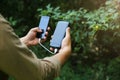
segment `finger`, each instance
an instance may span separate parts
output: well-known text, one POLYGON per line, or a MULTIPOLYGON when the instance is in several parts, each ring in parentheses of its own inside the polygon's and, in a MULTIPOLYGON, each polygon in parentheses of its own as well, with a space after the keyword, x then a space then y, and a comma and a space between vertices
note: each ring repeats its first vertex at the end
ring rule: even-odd
POLYGON ((48 26, 47 31, 50 31, 50 27, 49 28, 48 26))
POLYGON ((41 28, 40 30, 39 27, 35 27, 35 28, 30 29, 35 32, 42 32, 41 28))
POLYGON ((42 32, 42 28, 41 30, 38 26, 37 28, 37 32, 42 32))
POLYGON ((45 36, 48 36, 48 32, 45 32, 45 36))
POLYGON ((51 37, 52 40, 53 36, 53 34, 51 37))
POLYGON ((52 34, 50 41, 52 40, 53 36, 52 34))
POLYGON ((40 41, 45 42, 47 39, 47 37, 45 37, 40 41))
POLYGON ((53 51, 54 51, 54 48, 50 47, 50 50, 53 51))
POLYGON ((47 39, 47 37, 44 37, 44 41, 48 40, 47 39))
POLYGON ((66 37, 70 38, 70 28, 69 26, 66 30, 66 37))

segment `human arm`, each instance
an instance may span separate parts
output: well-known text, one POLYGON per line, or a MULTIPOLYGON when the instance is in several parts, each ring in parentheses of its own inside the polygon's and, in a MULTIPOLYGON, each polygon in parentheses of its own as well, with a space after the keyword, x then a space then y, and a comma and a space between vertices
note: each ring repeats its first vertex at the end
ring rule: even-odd
MULTIPOLYGON (((10 26, 7 21, 0 20, 0 70, 1 70, 9 75, 13 76, 16 80, 53 80, 53 79, 58 71, 58 67, 57 69, 58 63, 56 62, 52 62, 54 61, 46 60, 49 58, 43 59, 36 58, 38 57, 30 50, 29 49, 24 43, 20 41, 18 36, 15 34, 13 30, 10 26)), ((42 52, 38 52, 41 53, 42 55, 42 52)), ((1 19, 1 15, 0 17, 1 19)))
MULTIPOLYGON (((24 43, 25 42, 20 41, 18 36, 14 33, 13 29, 11 28, 9 23, 0 15, 0 70, 1 70, 6 73, 12 76, 18 80, 52 80, 58 75, 60 68, 59 61, 60 63, 62 58, 58 59, 60 58, 57 59, 58 56, 59 58, 59 55, 57 54, 50 57, 49 57, 42 59, 38 59, 36 55, 30 50, 26 46, 24 43), (57 57, 55 57, 56 55, 57 57)), ((64 51, 66 52, 63 48, 62 51, 64 51)), ((66 50, 69 51, 69 50, 70 49, 66 50)), ((41 53, 43 52, 38 52, 41 53)))

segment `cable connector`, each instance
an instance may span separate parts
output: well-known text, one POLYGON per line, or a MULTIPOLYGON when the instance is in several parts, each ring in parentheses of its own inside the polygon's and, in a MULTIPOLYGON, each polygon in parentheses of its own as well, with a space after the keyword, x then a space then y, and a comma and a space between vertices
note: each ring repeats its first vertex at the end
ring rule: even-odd
POLYGON ((55 54, 59 51, 58 50, 56 47, 54 50, 54 54, 55 54))

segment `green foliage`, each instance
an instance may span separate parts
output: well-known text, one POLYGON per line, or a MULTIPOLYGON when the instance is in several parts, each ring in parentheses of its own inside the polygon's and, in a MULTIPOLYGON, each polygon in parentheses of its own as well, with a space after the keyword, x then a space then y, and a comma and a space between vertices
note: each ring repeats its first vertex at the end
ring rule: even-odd
POLYGON ((116 75, 120 75, 120 72, 117 70, 120 70, 120 57, 119 57, 111 61, 110 62, 108 68, 107 66, 107 71, 109 78, 109 80, 118 80, 120 77, 120 76, 116 76, 116 75))
POLYGON ((60 76, 54 80, 119 80, 120 76, 119 77, 120 73, 118 70, 120 69, 120 63, 119 65, 120 61, 120 58, 116 58, 118 59, 114 59, 107 64, 101 63, 103 62, 98 62, 91 66, 86 65, 88 64, 84 64, 74 65, 74 66, 69 63, 65 65, 64 66, 62 71, 61 72, 60 76))
MULTIPOLYGON (((1 8, 0 11, 9 21, 14 29, 16 34, 21 37, 25 35, 29 30, 31 28, 35 26, 38 26, 40 16, 47 15, 51 17, 50 22, 51 31, 50 34, 51 36, 52 35, 55 28, 57 22, 61 20, 65 20, 70 22, 71 31, 72 43, 72 57, 70 58, 68 63, 64 65, 63 69, 62 69, 59 77, 54 80, 119 80, 120 78, 120 74, 119 70, 120 66, 120 59, 118 56, 120 55, 120 26, 120 11, 119 0, 108 0, 105 4, 105 5, 96 10, 90 11, 86 9, 82 8, 78 9, 80 7, 76 4, 80 4, 83 2, 88 3, 84 0, 70 0, 69 2, 65 0, 47 0, 49 1, 43 0, 35 0, 31 1, 27 0, 20 0, 19 2, 16 0, 9 1, 7 0, 1 0, 0 5, 1 8), (115 59, 117 57, 119 58, 115 59)), ((32 49, 38 57, 38 58, 42 58, 46 56, 47 56, 51 55, 43 49, 38 45, 38 46, 31 47, 30 49, 32 49), (45 53, 43 54, 40 53, 45 53)), ((50 36, 49 36, 47 41, 44 45, 48 47, 49 49, 49 44, 50 36)), ((14 80, 11 76, 8 80, 14 80)), ((88 0, 88 2, 89 2, 93 0, 88 0)))
MULTIPOLYGON (((48 15, 51 16, 51 23, 52 27, 55 27, 55 23, 60 20, 65 20, 70 22, 72 40, 72 44, 73 48, 72 49, 74 54, 72 55, 77 55, 73 57, 74 62, 71 63, 76 63, 80 60, 82 64, 78 64, 81 65, 87 64, 88 67, 83 68, 83 66, 80 68, 81 67, 77 67, 77 69, 81 68, 85 74, 81 74, 73 72, 75 71, 79 71, 80 73, 80 70, 69 70, 71 72, 68 72, 63 68, 65 71, 65 73, 63 72, 61 73, 63 76, 58 78, 55 80, 94 80, 111 80, 111 78, 106 71, 108 62, 109 62, 111 58, 114 58, 119 55, 120 45, 119 46, 120 36, 119 37, 120 28, 119 23, 116 22, 117 19, 118 21, 119 15, 119 11, 112 5, 110 5, 114 3, 112 1, 108 1, 105 6, 93 11, 87 11, 86 9, 80 8, 80 9, 76 11, 74 10, 70 10, 66 12, 62 12, 62 10, 58 7, 54 8, 49 5, 45 8, 47 9, 38 9, 39 15, 40 16, 44 15, 48 15), (96 61, 101 61, 98 63, 96 63, 96 61), (66 73, 69 73, 69 75, 66 75, 66 73), (64 77, 64 74, 66 76, 64 77), (90 67, 91 66, 93 67, 90 67)), ((119 73, 117 73, 116 76, 117 77, 115 80, 119 79, 119 73)), ((112 65, 112 64, 113 63, 109 64, 112 65)), ((119 65, 117 66, 116 64, 117 68, 119 65)), ((69 69, 68 66, 67 69, 69 69)), ((74 66, 73 64, 72 66, 74 66)), ((116 68, 115 70, 117 70, 116 68)), ((108 70, 109 72, 109 69, 108 70)))
MULTIPOLYGON (((87 11, 86 9, 80 8, 80 9, 76 11, 74 10, 70 10, 66 12, 63 13, 60 9, 60 7, 58 7, 54 8, 49 5, 45 8, 47 9, 38 9, 39 14, 41 14, 38 16, 47 15, 51 16, 51 23, 52 27, 55 27, 55 23, 60 20, 65 20, 70 22, 72 39, 72 43, 74 43, 71 45, 75 46, 73 48, 73 52, 77 53, 81 53, 86 55, 82 56, 83 57, 90 53, 95 53, 97 52, 92 52, 91 50, 95 51, 93 49, 94 45, 96 48, 100 48, 98 47, 100 46, 95 46, 94 43, 96 43, 100 40, 96 40, 99 38, 99 33, 102 34, 102 31, 104 32, 111 31, 111 32, 113 35, 109 36, 109 34, 107 34, 103 33, 103 35, 105 35, 109 38, 114 40, 112 40, 110 41, 116 42, 116 38, 112 38, 110 37, 113 37, 115 35, 118 36, 117 39, 118 37, 119 39, 119 34, 115 34, 115 33, 119 33, 119 30, 114 32, 113 31, 118 29, 120 28, 119 25, 114 22, 119 16, 119 14, 116 9, 108 7, 110 6, 110 4, 105 7, 102 7, 97 10, 91 11, 87 11), (82 53, 81 51, 82 48, 82 53)), ((104 36, 103 37, 104 41, 103 41, 102 45, 106 45, 110 46, 108 45, 110 44, 104 43, 107 38, 104 38, 104 36)), ((106 41, 107 42, 109 43, 109 41, 106 41)), ((102 35, 101 35, 100 35, 101 38, 102 35)), ((99 53, 101 53, 100 51, 99 53)), ((116 47, 116 44, 115 45, 116 47)))

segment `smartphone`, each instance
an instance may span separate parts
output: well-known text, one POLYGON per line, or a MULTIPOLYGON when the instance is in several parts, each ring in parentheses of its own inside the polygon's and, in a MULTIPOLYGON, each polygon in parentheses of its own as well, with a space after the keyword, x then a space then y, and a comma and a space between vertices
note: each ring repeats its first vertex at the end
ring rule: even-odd
POLYGON ((51 41, 50 42, 50 46, 54 48, 60 48, 61 46, 61 44, 66 32, 66 28, 68 27, 69 23, 70 22, 64 21, 60 21, 58 22, 56 27, 51 41))
POLYGON ((42 31, 43 32, 39 34, 39 38, 43 39, 45 37, 45 33, 47 29, 49 22, 50 17, 48 16, 41 16, 40 22, 39 23, 39 27, 42 31))

